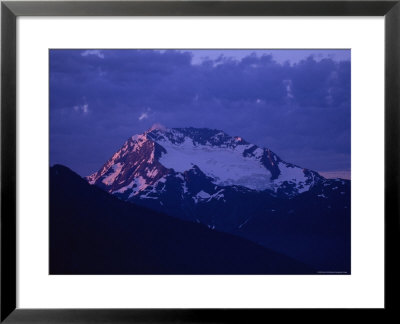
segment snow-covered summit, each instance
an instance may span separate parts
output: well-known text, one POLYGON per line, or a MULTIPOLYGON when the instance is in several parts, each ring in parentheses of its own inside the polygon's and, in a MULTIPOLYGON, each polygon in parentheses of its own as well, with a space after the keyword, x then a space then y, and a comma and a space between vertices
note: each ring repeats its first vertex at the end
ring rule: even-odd
POLYGON ((174 144, 179 144, 183 143, 187 138, 196 146, 201 145, 216 146, 220 146, 224 147, 229 146, 233 147, 239 144, 249 144, 239 137, 233 137, 220 130, 215 129, 203 128, 195 128, 191 127, 187 128, 175 128, 169 129, 156 127, 158 128, 151 128, 147 133, 150 138, 156 141, 168 141, 174 144))
MULTIPOLYGON (((201 128, 167 128, 157 125, 143 133, 130 137, 123 145, 98 171, 87 178, 90 183, 103 189, 118 198, 184 220, 202 224, 213 230, 227 232, 265 246, 285 247, 287 238, 292 238, 294 233, 298 228, 306 234, 298 237, 299 244, 309 237, 318 236, 325 227, 328 237, 333 229, 339 228, 350 219, 350 181, 339 179, 325 179, 316 172, 302 168, 284 161, 271 150, 257 146, 237 136, 231 136, 220 130, 201 128), (320 227, 327 222, 332 225, 320 227)), ((292 257, 297 259, 296 250, 292 257)))
MULTIPOLYGON (((103 166, 100 170, 87 178, 89 183, 98 185, 111 193, 129 193, 129 197, 136 196, 147 190, 157 191, 157 185, 166 181, 167 178, 175 177, 181 179, 185 173, 195 166, 207 177, 212 184, 220 187, 233 186, 242 187, 249 190, 261 191, 268 190, 275 192, 285 191, 291 196, 308 190, 314 183, 322 178, 318 173, 284 162, 274 153, 268 149, 252 144, 237 136, 231 136, 220 130, 204 128, 167 128, 157 125, 142 134, 132 136, 103 166)), ((181 186, 188 186, 185 182, 181 186)))

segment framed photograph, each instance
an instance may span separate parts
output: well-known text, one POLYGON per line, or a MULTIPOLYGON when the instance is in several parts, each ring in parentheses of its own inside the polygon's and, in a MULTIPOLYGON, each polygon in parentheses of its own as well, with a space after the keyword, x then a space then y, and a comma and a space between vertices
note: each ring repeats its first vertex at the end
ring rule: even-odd
POLYGON ((350 49, 303 50, 221 49, 49 49, 50 95, 50 255, 49 263, 50 275, 85 274, 155 274, 214 275, 351 274, 350 123, 351 90, 350 86, 351 64, 350 49), (280 155, 267 148, 268 144, 283 149, 280 155), (282 156, 295 159, 296 164, 284 160, 282 156))
POLYGON ((335 316, 345 309, 370 311, 361 313, 379 318, 397 310, 395 295, 398 286, 399 224, 398 198, 400 7, 398 1, 135 1, 112 2, 47 1, 3 1, 1 7, 2 44, 1 51, 1 321, 8 323, 31 322, 77 323, 96 322, 249 322, 273 312, 293 311, 300 315, 324 310, 335 316))

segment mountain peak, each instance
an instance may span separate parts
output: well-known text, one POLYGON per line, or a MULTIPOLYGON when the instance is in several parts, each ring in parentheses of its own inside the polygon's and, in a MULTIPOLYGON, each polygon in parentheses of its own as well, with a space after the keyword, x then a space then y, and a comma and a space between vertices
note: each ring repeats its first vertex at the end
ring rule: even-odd
POLYGON ((160 133, 179 133, 188 136, 192 136, 200 134, 211 136, 216 136, 214 135, 223 136, 230 136, 221 130, 203 127, 179 127, 169 128, 161 124, 157 123, 156 123, 148 129, 145 133, 159 132, 160 133))
POLYGON ((234 147, 238 145, 247 145, 249 143, 239 136, 231 136, 220 129, 187 127, 185 128, 177 128, 155 127, 146 132, 145 135, 150 139, 154 141, 165 141, 170 142, 173 144, 182 144, 188 140, 196 146, 200 145, 234 147))
POLYGON ((165 182, 168 177, 172 176, 180 178, 195 165, 198 169, 198 175, 203 174, 213 185, 222 187, 237 186, 257 191, 267 190, 277 192, 284 187, 288 195, 293 196, 310 189, 311 186, 321 178, 318 173, 303 169, 282 160, 274 153, 268 149, 249 143, 239 136, 231 136, 219 129, 189 127, 183 128, 168 128, 160 124, 155 124, 147 131, 142 134, 132 136, 106 163, 99 171, 87 178, 90 184, 96 184, 111 193, 125 193, 131 197, 152 186, 156 186, 159 181, 165 182))

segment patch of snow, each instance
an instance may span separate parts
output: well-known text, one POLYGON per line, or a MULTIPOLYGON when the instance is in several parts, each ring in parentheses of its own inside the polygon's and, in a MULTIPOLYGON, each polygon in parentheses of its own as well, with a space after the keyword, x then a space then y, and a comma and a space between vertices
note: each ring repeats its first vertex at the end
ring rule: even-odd
POLYGON ((281 162, 279 162, 278 166, 281 172, 277 180, 282 181, 280 182, 287 181, 304 182, 308 179, 305 175, 303 169, 298 167, 291 167, 281 162))
POLYGON ((147 171, 147 174, 146 172, 147 177, 152 178, 153 178, 157 175, 159 171, 158 172, 157 168, 153 168, 151 171, 147 171))
POLYGON ((129 199, 130 198, 137 194, 138 192, 143 190, 148 187, 148 184, 147 184, 145 179, 141 176, 140 176, 134 179, 135 186, 131 189, 133 189, 133 192, 129 195, 129 199))
POLYGON ((188 191, 188 189, 186 181, 184 181, 182 186, 184 194, 186 194, 188 191))
POLYGON ((207 193, 202 190, 195 196, 198 197, 200 199, 207 199, 211 197, 211 195, 207 193))
POLYGON ((224 186, 238 185, 257 190, 263 190, 270 187, 271 179, 271 173, 263 166, 259 160, 253 157, 244 157, 242 153, 245 147, 244 145, 239 145, 234 148, 228 147, 218 147, 202 145, 195 145, 192 139, 186 137, 182 143, 178 144, 174 144, 169 141, 163 140, 156 141, 168 151, 162 155, 159 162, 167 168, 171 168, 178 172, 183 172, 192 168, 193 164, 197 165, 206 175, 214 179, 213 183, 224 186))
POLYGON ((127 185, 113 192, 113 194, 116 193, 123 193, 130 189, 134 186, 135 182, 136 181, 133 181, 131 182, 127 185))
POLYGON ((128 185, 121 188, 113 192, 113 194, 118 193, 123 193, 130 189, 132 189, 132 191, 128 198, 130 198, 136 195, 139 191, 143 191, 145 189, 149 186, 146 182, 146 181, 143 177, 139 176, 129 183, 128 185))
POLYGON ((122 164, 120 163, 116 163, 118 164, 114 164, 111 168, 112 168, 112 172, 102 180, 103 183, 107 185, 109 185, 113 184, 113 183, 118 175, 119 175, 122 169, 122 164))
POLYGON ((285 164, 286 163, 279 162, 278 164, 278 168, 279 168, 281 172, 277 179, 273 181, 275 184, 280 185, 284 182, 287 181, 287 182, 296 184, 296 188, 299 194, 300 193, 301 193, 309 190, 310 186, 310 184, 305 184, 308 179, 305 175, 303 169, 298 167, 291 167, 285 164))
POLYGON ((224 198, 224 193, 223 195, 224 189, 222 189, 220 190, 212 195, 211 195, 209 200, 214 199, 215 199, 219 200, 224 198))
POLYGON ((262 148, 257 148, 253 153, 253 154, 256 158, 261 159, 262 155, 263 157, 264 150, 260 149, 262 148))
POLYGON ((154 154, 154 150, 153 150, 150 155, 150 158, 148 162, 151 163, 155 162, 154 161, 154 156, 155 158, 154 154))
POLYGON ((176 177, 184 181, 184 177, 181 173, 177 173, 179 174, 176 174, 176 177))
POLYGON ((211 195, 207 193, 202 190, 196 194, 198 195, 192 197, 192 198, 196 204, 201 200, 209 199, 211 196, 211 195))
POLYGON ((165 183, 166 181, 166 177, 161 177, 163 178, 160 178, 157 182, 161 183, 165 183))

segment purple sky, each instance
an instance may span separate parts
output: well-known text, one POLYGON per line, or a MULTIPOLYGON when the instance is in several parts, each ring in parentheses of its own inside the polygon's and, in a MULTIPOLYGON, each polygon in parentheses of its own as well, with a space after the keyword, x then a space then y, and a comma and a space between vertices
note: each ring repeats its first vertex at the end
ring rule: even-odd
POLYGON ((131 135, 145 131, 156 123, 171 127, 206 127, 220 129, 231 135, 241 136, 250 142, 269 148, 286 161, 318 171, 350 171, 350 50, 161 50, 50 50, 50 164, 61 163, 84 176, 96 171, 131 135))

